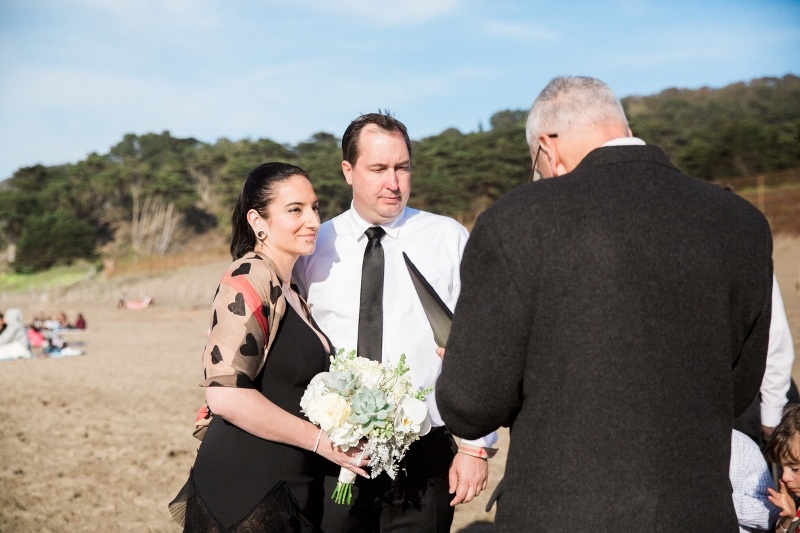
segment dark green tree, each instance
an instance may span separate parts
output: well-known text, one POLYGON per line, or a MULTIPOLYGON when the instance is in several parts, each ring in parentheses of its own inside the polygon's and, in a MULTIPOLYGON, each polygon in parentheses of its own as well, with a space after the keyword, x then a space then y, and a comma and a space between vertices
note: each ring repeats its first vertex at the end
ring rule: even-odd
POLYGON ((295 148, 298 158, 298 165, 308 173, 320 203, 320 216, 323 221, 333 217, 348 208, 352 197, 352 192, 341 171, 342 156, 339 139, 328 133, 320 132, 314 134, 309 140, 299 143, 295 148))
POLYGON ((51 213, 35 214, 28 218, 17 244, 17 256, 13 266, 16 271, 26 273, 44 270, 60 264, 70 264, 77 259, 95 259, 97 236, 96 228, 87 221, 79 219, 70 213, 61 211, 51 213))

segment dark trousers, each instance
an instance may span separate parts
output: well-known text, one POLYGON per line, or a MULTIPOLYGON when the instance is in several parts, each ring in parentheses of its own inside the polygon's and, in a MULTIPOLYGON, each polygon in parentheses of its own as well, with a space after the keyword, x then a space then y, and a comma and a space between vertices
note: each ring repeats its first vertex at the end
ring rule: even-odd
POLYGON ((444 428, 435 428, 430 433, 411 445, 394 481, 384 473, 374 479, 358 478, 353 489, 353 498, 351 506, 335 504, 330 498, 337 481, 338 469, 325 479, 325 504, 322 529, 325 533, 414 532, 446 533, 450 531, 454 510, 449 504, 453 496, 448 493, 449 485, 448 471, 457 449, 453 436, 444 428))

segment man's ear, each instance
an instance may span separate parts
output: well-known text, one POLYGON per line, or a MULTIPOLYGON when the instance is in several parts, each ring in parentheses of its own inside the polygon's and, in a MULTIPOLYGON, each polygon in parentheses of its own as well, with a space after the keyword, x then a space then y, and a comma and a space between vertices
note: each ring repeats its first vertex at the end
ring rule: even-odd
POLYGON ((558 138, 550 137, 546 135, 541 135, 538 140, 541 145, 545 147, 545 153, 543 154, 547 159, 549 167, 554 177, 556 177, 568 173, 568 171, 565 167, 558 150, 558 138))
POLYGON ((539 144, 545 148, 545 150, 549 152, 554 149, 555 143, 558 137, 551 137, 547 135, 540 135, 538 139, 539 144))
POLYGON ((352 186, 352 176, 353 170, 351 164, 346 160, 342 160, 342 171, 347 183, 352 186))

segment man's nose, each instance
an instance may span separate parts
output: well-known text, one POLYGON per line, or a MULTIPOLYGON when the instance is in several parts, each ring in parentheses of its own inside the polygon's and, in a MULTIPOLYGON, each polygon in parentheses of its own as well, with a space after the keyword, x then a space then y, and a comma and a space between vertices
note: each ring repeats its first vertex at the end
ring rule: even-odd
POLYGON ((389 169, 387 172, 386 183, 386 187, 391 190, 397 190, 399 186, 398 183, 397 173, 396 173, 395 169, 389 169))

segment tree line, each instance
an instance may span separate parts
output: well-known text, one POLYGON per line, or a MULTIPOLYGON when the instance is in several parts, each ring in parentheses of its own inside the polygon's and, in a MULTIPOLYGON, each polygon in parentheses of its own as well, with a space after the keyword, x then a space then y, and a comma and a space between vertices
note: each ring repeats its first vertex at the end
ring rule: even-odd
MULTIPOLYGON (((176 138, 167 131, 140 135, 128 134, 105 154, 92 153, 77 164, 22 167, 0 185, 0 250, 6 249, 15 270, 28 273, 80 258, 96 258, 100 249, 106 255, 163 254, 196 235, 214 231, 228 232, 230 214, 248 170, 266 161, 281 160, 304 168, 310 175, 321 204, 321 217, 326 220, 349 207, 351 193, 341 174, 340 137, 322 131, 293 146, 265 139, 219 140, 208 144, 192 138, 176 138)), ((626 97, 622 101, 635 135, 662 147, 679 168, 701 179, 720 180, 800 167, 800 78, 788 74, 782 78, 763 78, 715 89, 669 89, 655 95, 626 97)), ((492 115, 488 129, 465 133, 452 129, 412 142, 413 188, 411 206, 449 215, 469 224, 480 211, 511 189, 527 181, 531 163, 524 132, 527 110, 505 110, 492 115)))

